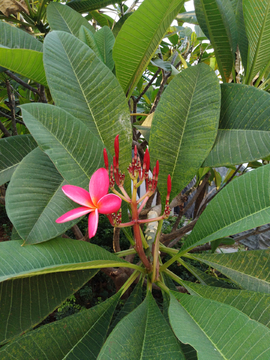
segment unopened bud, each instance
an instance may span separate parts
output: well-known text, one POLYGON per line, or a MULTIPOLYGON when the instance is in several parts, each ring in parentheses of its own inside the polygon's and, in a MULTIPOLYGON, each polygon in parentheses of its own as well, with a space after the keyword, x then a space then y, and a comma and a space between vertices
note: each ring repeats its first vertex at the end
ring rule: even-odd
POLYGON ((103 149, 103 154, 105 167, 108 172, 109 172, 109 168, 108 155, 106 149, 103 149))

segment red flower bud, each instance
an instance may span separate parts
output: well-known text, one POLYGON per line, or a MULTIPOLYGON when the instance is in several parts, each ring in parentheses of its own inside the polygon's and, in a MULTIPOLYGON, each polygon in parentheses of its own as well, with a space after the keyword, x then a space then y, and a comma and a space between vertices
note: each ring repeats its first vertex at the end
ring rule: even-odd
POLYGON ((106 170, 109 171, 109 167, 108 156, 106 149, 104 149, 103 152, 104 162, 106 170))
POLYGON ((146 172, 150 171, 149 170, 150 164, 150 157, 148 149, 146 149, 144 156, 144 163, 146 172))
POLYGON ((115 154, 116 162, 118 166, 119 164, 119 136, 118 134, 115 138, 114 144, 115 154))
POLYGON ((169 198, 170 197, 171 189, 171 177, 169 173, 167 180, 167 197, 169 198))

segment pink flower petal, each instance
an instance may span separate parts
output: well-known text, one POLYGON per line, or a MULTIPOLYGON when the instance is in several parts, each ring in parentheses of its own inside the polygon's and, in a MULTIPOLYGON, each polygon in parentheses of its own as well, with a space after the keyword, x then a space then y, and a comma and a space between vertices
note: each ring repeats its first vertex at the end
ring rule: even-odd
POLYGON ((96 206, 98 202, 102 197, 108 193, 109 185, 109 178, 107 170, 104 168, 100 168, 93 174, 90 180, 89 187, 89 191, 91 199, 94 205, 96 206))
POLYGON ((69 211, 60 217, 56 220, 56 223, 62 223, 73 220, 82 216, 94 210, 89 209, 89 207, 79 207, 81 208, 72 209, 74 210, 69 211))
POLYGON ((88 222, 88 229, 89 239, 90 239, 95 236, 97 229, 98 225, 98 222, 99 216, 97 208, 95 211, 90 213, 89 215, 88 222))
POLYGON ((84 206, 89 206, 87 207, 93 208, 95 207, 92 202, 90 196, 90 194, 84 189, 80 187, 71 185, 64 185, 62 188, 62 190, 65 194, 67 196, 72 200, 77 203, 84 206))
POLYGON ((121 199, 120 197, 114 194, 108 194, 104 196, 98 201, 97 205, 99 213, 104 214, 110 214, 116 212, 120 209, 122 200, 121 199))

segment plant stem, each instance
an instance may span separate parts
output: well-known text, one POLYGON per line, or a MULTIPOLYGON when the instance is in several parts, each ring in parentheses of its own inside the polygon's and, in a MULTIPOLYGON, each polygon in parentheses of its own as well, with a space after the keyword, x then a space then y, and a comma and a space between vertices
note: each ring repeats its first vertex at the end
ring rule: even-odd
POLYGON ((141 273, 138 271, 134 271, 133 273, 124 284, 120 289, 119 291, 121 291, 121 296, 123 295, 136 279, 141 273))
POLYGON ((175 281, 177 282, 182 286, 184 286, 184 284, 181 278, 176 275, 172 272, 170 270, 166 269, 164 272, 169 276, 175 281))
POLYGON ((118 257, 122 257, 127 256, 133 254, 137 253, 136 252, 135 249, 131 248, 133 249, 124 250, 116 253, 114 254, 118 256, 118 257))

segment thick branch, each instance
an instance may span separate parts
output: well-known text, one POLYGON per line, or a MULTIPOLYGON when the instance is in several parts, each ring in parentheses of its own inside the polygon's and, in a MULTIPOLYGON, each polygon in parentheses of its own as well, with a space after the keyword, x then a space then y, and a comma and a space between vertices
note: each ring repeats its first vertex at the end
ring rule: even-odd
POLYGON ((83 238, 83 234, 82 233, 78 226, 79 225, 75 225, 71 228, 74 234, 76 239, 78 240, 83 238))
POLYGON ((168 234, 163 234, 161 237, 160 241, 165 245, 171 241, 171 240, 175 240, 169 244, 168 247, 171 247, 178 241, 188 232, 192 230, 196 223, 198 219, 198 217, 191 222, 185 226, 179 229, 172 233, 168 234))
MULTIPOLYGON (((11 135, 9 132, 2 123, 0 120, 0 129, 4 134, 6 137, 12 136, 11 135)), ((1 112, 0 114, 1 116, 1 112)))

